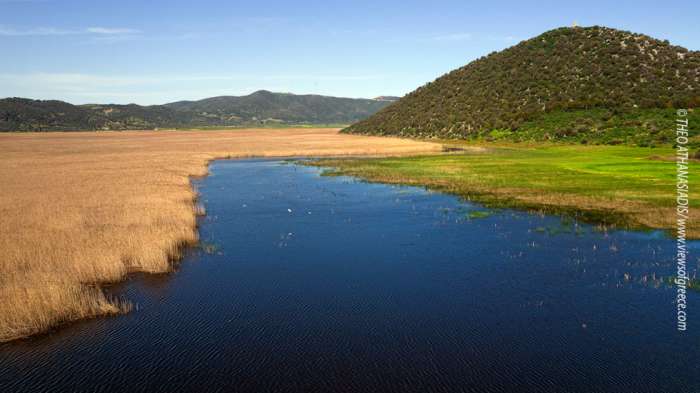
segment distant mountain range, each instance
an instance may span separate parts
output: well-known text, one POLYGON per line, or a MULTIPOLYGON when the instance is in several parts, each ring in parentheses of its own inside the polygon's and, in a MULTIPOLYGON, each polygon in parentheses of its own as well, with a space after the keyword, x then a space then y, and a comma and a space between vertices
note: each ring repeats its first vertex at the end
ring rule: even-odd
POLYGON ((394 96, 377 96, 379 97, 375 97, 374 100, 383 101, 387 101, 392 102, 397 101, 402 97, 394 96))
POLYGON ((261 90, 246 96, 223 96, 194 101, 182 101, 153 106, 101 104, 74 105, 61 101, 50 100, 46 101, 17 98, 0 99, 0 131, 114 130, 137 129, 239 126, 269 124, 349 124, 367 117, 399 98, 384 96, 373 99, 362 99, 344 98, 316 95, 297 95, 286 93, 277 93, 261 90))
POLYGON ((631 141, 638 144, 664 143, 672 140, 674 108, 695 108, 700 106, 700 53, 644 35, 605 27, 594 26, 555 29, 506 49, 478 59, 421 87, 370 117, 347 128, 344 132, 383 135, 460 138, 484 137, 497 139, 503 137, 516 140, 547 139, 587 142, 620 143, 631 141))

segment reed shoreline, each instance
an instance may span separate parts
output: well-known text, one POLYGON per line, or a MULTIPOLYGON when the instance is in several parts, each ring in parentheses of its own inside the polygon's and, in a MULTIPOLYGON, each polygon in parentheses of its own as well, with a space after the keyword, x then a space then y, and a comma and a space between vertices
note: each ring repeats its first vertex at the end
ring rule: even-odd
POLYGON ((202 212, 191 180, 208 175, 209 162, 218 159, 240 159, 254 157, 285 157, 386 156, 438 152, 442 145, 401 139, 342 135, 335 129, 304 129, 280 130, 188 131, 71 132, 61 133, 13 133, 0 135, 0 180, 7 185, 0 194, 0 249, 4 249, 5 257, 0 263, 0 301, 4 306, 0 314, 0 342, 10 341, 40 333, 75 320, 130 311, 130 305, 107 295, 101 286, 126 280, 131 273, 168 273, 181 257, 183 249, 198 242, 196 215, 202 212))

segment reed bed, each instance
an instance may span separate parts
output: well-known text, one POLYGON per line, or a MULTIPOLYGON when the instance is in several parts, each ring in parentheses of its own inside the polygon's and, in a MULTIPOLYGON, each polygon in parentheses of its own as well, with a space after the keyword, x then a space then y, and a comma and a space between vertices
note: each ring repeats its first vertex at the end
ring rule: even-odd
POLYGON ((259 130, 209 131, 147 131, 48 133, 0 133, 0 228, 0 341, 7 341, 45 331, 59 324, 83 318, 129 311, 130 304, 106 296, 102 285, 124 280, 132 272, 161 273, 171 271, 184 246, 197 242, 196 215, 204 213, 190 184, 190 177, 207 175, 207 162, 215 158, 234 157, 369 155, 398 155, 439 151, 440 145, 401 139, 358 136, 339 134, 337 129, 259 130))

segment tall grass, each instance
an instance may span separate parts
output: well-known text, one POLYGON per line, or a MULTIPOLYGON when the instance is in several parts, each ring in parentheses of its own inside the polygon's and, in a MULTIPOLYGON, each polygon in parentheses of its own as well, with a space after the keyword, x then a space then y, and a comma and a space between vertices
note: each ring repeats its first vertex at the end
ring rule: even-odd
POLYGON ((207 161, 221 157, 382 154, 403 154, 439 150, 439 145, 405 140, 341 135, 334 129, 291 129, 283 131, 274 130, 121 132, 42 133, 0 133, 0 341, 6 341, 44 331, 57 324, 82 318, 128 311, 129 304, 107 297, 99 285, 122 280, 131 272, 168 272, 179 257, 182 247, 197 242, 196 215, 204 213, 190 184, 190 176, 205 176, 207 161))

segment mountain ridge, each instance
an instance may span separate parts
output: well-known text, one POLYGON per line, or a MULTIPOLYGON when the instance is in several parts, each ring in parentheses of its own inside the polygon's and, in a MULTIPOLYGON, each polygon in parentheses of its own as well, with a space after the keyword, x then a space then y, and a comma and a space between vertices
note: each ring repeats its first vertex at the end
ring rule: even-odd
POLYGON ((269 124, 348 124, 370 115, 392 102, 383 100, 347 98, 308 94, 300 95, 260 90, 245 96, 220 96, 191 101, 180 101, 159 105, 144 106, 135 104, 90 104, 76 105, 56 100, 36 100, 14 97, 0 99, 0 131, 61 131, 108 130, 234 126, 269 124))

